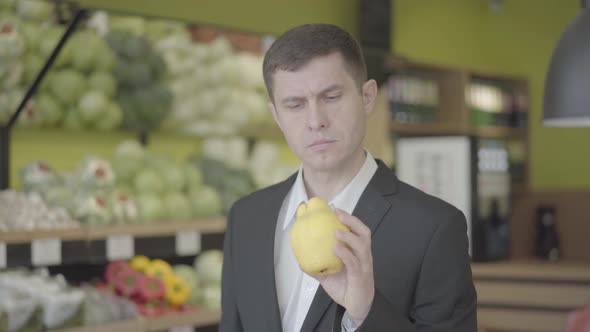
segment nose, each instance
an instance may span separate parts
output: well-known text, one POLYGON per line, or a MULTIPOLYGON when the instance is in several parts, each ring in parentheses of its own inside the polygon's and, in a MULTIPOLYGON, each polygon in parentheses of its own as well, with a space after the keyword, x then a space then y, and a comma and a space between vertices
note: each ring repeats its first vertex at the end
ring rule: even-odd
POLYGON ((307 114, 307 125, 310 130, 315 130, 322 129, 328 127, 329 122, 326 110, 317 103, 310 103, 307 114))

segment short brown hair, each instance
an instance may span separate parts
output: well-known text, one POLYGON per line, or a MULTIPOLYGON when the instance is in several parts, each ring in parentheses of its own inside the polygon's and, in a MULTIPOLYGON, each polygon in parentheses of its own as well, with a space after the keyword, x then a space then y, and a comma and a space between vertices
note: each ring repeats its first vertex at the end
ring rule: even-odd
POLYGON ((306 24, 291 29, 284 33, 275 41, 265 55, 263 65, 263 76, 270 99, 273 100, 273 83, 272 76, 277 70, 296 71, 314 58, 331 54, 337 52, 341 54, 351 77, 355 80, 360 90, 367 78, 366 66, 361 48, 355 39, 345 30, 337 26, 329 24, 306 24))

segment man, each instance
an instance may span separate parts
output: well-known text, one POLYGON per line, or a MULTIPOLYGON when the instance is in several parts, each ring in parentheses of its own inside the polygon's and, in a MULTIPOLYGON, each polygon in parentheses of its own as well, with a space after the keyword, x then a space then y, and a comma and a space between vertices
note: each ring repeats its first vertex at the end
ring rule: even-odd
POLYGON ((263 72, 274 118, 290 147, 302 162, 300 170, 285 181, 257 192, 236 202, 229 213, 224 248, 221 331, 398 331, 476 331, 476 295, 471 276, 465 218, 459 210, 402 182, 380 161, 374 159, 362 146, 367 115, 373 110, 377 89, 375 80, 367 80, 366 68, 359 45, 347 32, 335 26, 324 24, 312 24, 294 28, 277 39, 265 55, 263 72), (335 246, 334 251, 343 261, 344 267, 340 273, 316 279, 302 272, 293 256, 289 238, 297 206, 315 196, 322 198, 335 208, 340 220, 351 229, 350 233, 337 232, 337 238, 347 246, 335 246))

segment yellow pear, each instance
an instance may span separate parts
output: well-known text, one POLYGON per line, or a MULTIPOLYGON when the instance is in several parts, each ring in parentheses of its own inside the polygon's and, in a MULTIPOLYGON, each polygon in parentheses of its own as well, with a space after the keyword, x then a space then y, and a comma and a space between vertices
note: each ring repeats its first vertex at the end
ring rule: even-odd
POLYGON ((346 231, 350 231, 348 227, 339 221, 336 214, 325 201, 317 197, 312 197, 307 204, 302 204, 298 207, 296 215, 296 221, 290 233, 291 243, 294 255, 303 271, 311 275, 317 276, 333 274, 339 272, 343 266, 341 259, 334 253, 333 248, 336 243, 343 244, 336 239, 336 230, 339 229, 346 231))

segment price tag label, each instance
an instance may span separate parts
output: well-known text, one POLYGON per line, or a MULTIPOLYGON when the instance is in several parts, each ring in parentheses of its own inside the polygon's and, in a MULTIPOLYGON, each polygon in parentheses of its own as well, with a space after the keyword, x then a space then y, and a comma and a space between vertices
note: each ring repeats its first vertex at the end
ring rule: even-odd
POLYGON ((61 242, 59 238, 45 238, 43 239, 34 239, 31 244, 32 256, 32 264, 35 266, 40 266, 57 265, 61 264, 61 242))
POLYGON ((6 268, 7 266, 7 257, 6 248, 6 244, 2 242, 0 242, 0 269, 6 268))
POLYGON ((134 243, 132 235, 113 235, 108 237, 107 236, 106 249, 107 253, 107 258, 112 261, 115 260, 122 260, 131 258, 134 254, 134 243))
POLYGON ((194 332, 194 328, 191 326, 176 326, 178 327, 173 327, 169 329, 169 332, 194 332))
POLYGON ((176 242, 175 246, 177 255, 195 255, 201 251, 201 236, 199 232, 195 231, 180 231, 182 232, 177 232, 176 237, 176 242))

